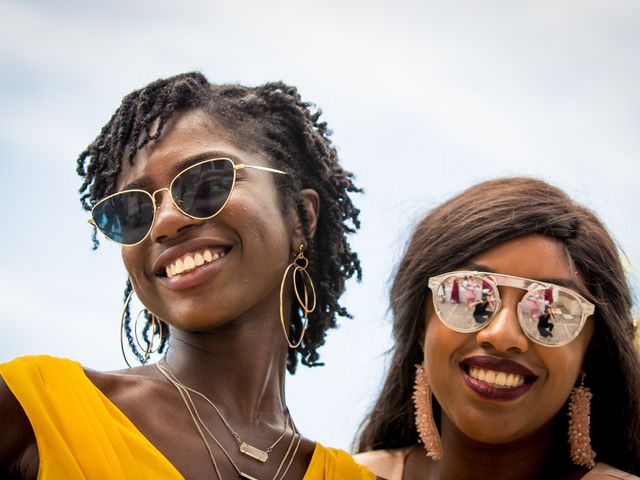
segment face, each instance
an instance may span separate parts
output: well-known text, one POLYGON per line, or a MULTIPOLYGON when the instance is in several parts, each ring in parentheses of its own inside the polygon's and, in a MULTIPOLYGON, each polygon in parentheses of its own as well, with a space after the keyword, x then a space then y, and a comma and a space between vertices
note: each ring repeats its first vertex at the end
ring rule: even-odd
MULTIPOLYGON (((220 326, 245 314, 255 317, 260 309, 276 312, 281 276, 289 262, 294 239, 292 215, 284 215, 273 173, 254 169, 236 170, 236 182, 226 206, 218 215, 208 220, 193 219, 181 213, 172 202, 167 191, 156 194, 157 208, 155 222, 149 235, 141 244, 122 247, 122 256, 137 295, 146 307, 173 326, 185 331, 203 331, 220 326)), ((118 190, 128 189, 135 182, 134 186, 151 192, 168 186, 177 173, 198 161, 197 156, 210 152, 209 158, 224 157, 249 165, 270 166, 265 157, 236 145, 225 132, 215 129, 203 114, 197 111, 180 114, 169 122, 160 140, 141 150, 135 157, 133 166, 125 164, 118 180, 118 190)))
MULTIPOLYGON (((550 424, 567 399, 580 373, 582 362, 594 330, 593 319, 589 318, 578 337, 566 345, 554 348, 540 345, 529 340, 522 331, 517 316, 517 306, 525 291, 512 287, 499 287, 502 307, 484 329, 471 333, 458 333, 448 328, 436 315, 431 298, 427 301, 426 316, 426 330, 424 342, 425 367, 435 396, 442 408, 443 414, 456 428, 472 439, 485 443, 498 444, 515 441, 536 433, 550 424), (493 375, 502 377, 490 381, 493 375), (515 386, 523 380, 523 385, 515 386)), ((555 239, 538 235, 531 235, 514 239, 494 247, 474 257, 469 265, 460 266, 466 270, 489 271, 559 284, 575 282, 576 291, 583 293, 588 290, 573 268, 563 245, 555 239)))

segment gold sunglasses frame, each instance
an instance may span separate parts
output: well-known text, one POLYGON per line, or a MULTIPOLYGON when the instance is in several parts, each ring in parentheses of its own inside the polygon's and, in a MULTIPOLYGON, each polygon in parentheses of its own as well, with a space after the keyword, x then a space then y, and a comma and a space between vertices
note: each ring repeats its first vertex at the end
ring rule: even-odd
POLYGON ((524 326, 524 315, 522 311, 522 302, 526 299, 525 294, 517 305, 517 315, 521 330, 531 341, 546 347, 560 347, 572 341, 579 336, 587 320, 595 311, 595 306, 575 290, 551 283, 514 276, 490 272, 468 271, 453 271, 429 278, 428 285, 432 292, 432 300, 437 316, 444 325, 454 331, 462 333, 474 333, 486 327, 496 315, 502 306, 498 286, 506 286, 524 290, 528 293, 538 289, 545 289, 552 288, 566 293, 576 298, 581 306, 582 314, 578 327, 572 336, 559 343, 545 343, 532 336, 524 326), (445 321, 436 300, 438 290, 445 280, 452 277, 464 278, 466 276, 473 276, 478 277, 492 285, 495 293, 495 308, 491 317, 485 322, 472 329, 462 329, 453 327, 445 321))
POLYGON ((163 191, 167 191, 173 204, 181 213, 190 218, 198 220, 208 220, 215 217, 224 209, 232 194, 236 183, 236 172, 246 168, 270 172, 273 173, 287 175, 287 172, 268 167, 239 163, 235 163, 232 159, 223 157, 214 158, 203 160, 187 167, 175 175, 168 187, 158 189, 151 193, 145 190, 139 189, 129 189, 114 193, 100 200, 92 207, 90 217, 87 222, 101 232, 106 239, 123 246, 134 246, 143 242, 149 235, 152 230, 155 223, 157 210, 158 206, 155 199, 156 194, 163 191), (213 215, 205 217, 194 216, 184 211, 176 202, 171 192, 172 187, 177 178, 189 170, 204 164, 216 161, 229 161, 233 166, 233 175, 231 188, 224 203, 213 215), (96 207, 108 200, 116 196, 133 192, 140 192, 150 197, 154 210, 153 218, 148 230, 144 237, 139 241, 135 243, 122 243, 110 238, 104 232, 95 222, 93 213, 96 207))

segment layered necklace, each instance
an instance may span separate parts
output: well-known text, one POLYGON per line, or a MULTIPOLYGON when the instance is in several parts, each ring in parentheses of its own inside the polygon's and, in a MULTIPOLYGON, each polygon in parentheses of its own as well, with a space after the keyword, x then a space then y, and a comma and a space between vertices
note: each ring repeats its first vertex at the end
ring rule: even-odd
POLYGON ((263 463, 267 461, 271 452, 285 436, 290 426, 293 433, 285 454, 274 475, 272 480, 282 480, 289 470, 301 442, 301 436, 298 434, 287 409, 283 433, 267 449, 263 450, 241 439, 240 435, 234 430, 222 414, 219 408, 205 395, 185 385, 167 368, 157 363, 156 366, 160 372, 178 391, 187 409, 206 448, 218 479, 223 480, 213 453, 204 433, 207 433, 229 461, 240 478, 248 480, 258 480, 258 479, 242 471, 226 449, 222 445, 205 424, 199 414, 191 395, 193 393, 201 397, 212 407, 236 442, 237 442, 239 451, 246 456, 263 463))

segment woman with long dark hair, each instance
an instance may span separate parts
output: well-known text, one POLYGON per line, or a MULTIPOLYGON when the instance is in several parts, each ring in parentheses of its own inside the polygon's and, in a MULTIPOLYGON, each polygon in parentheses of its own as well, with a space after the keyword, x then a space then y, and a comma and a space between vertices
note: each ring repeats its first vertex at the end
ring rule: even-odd
POLYGON ((477 184, 429 212, 416 227, 397 270, 391 292, 395 342, 391 362, 380 394, 364 423, 357 442, 360 461, 388 480, 429 479, 566 479, 633 478, 640 473, 640 364, 634 341, 637 329, 631 313, 632 298, 616 245, 597 217, 557 188, 533 178, 505 178, 477 184), (456 294, 455 285, 466 281, 489 301, 481 317, 456 294), (551 314, 540 328, 540 315, 551 314))

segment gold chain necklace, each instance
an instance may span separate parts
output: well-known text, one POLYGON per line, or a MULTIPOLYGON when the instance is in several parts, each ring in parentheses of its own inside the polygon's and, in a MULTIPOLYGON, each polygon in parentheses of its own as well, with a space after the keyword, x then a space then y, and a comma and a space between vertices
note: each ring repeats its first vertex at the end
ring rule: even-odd
MULTIPOLYGON (((258 480, 258 479, 240 470, 238 466, 227 451, 207 427, 201 418, 193 401, 189 392, 190 391, 200 395, 211 404, 225 422, 219 411, 211 401, 204 395, 180 383, 175 376, 166 368, 156 363, 156 366, 162 375, 172 384, 176 387, 196 427, 199 434, 205 445, 218 479, 222 480, 222 477, 210 447, 202 431, 202 427, 221 450, 229 461, 239 477, 248 480, 258 480)), ((272 480, 282 480, 289 470, 298 450, 301 440, 301 436, 297 433, 292 424, 293 434, 287 450, 274 475, 272 480), (291 451, 293 446, 293 452, 282 474, 278 477, 291 451)), ((285 435, 288 425, 291 421, 288 410, 285 426, 285 430, 282 434, 270 448, 270 452, 285 435)))
POLYGON ((199 396, 209 403, 238 444, 240 452, 247 456, 263 463, 268 460, 268 455, 284 437, 287 431, 290 417, 288 409, 286 413, 285 424, 282 434, 276 440, 276 441, 265 450, 260 449, 242 440, 238 433, 232 427, 222 414, 218 407, 207 397, 203 394, 189 387, 183 383, 166 367, 157 364, 160 369, 170 375, 175 382, 182 388, 199 396))

